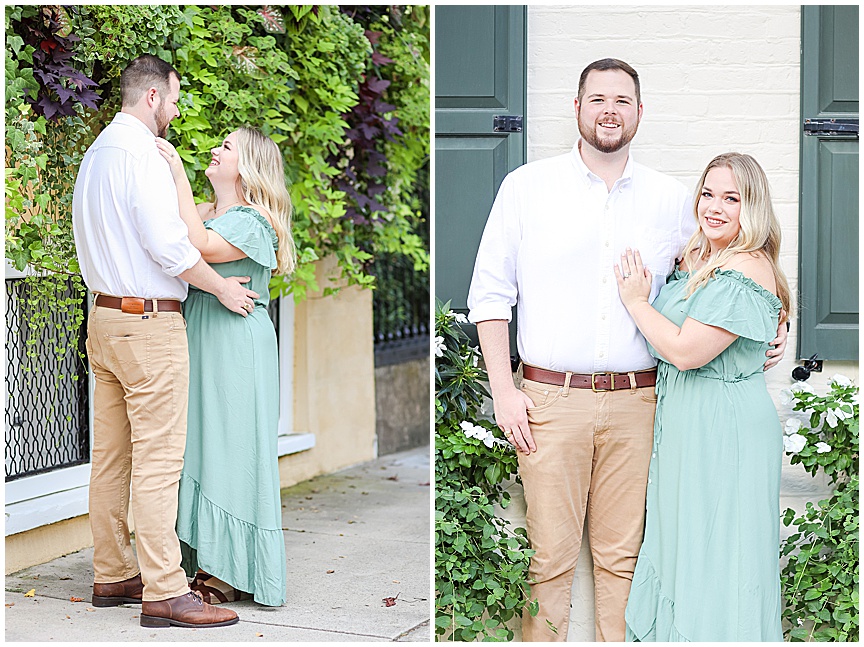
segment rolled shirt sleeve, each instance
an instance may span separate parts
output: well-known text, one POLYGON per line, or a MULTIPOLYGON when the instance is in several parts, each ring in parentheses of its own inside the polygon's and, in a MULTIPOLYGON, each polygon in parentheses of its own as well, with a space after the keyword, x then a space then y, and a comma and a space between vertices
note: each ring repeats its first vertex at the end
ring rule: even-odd
POLYGON ((512 173, 506 176, 499 189, 488 218, 481 240, 476 259, 467 302, 469 309, 468 319, 473 323, 489 320, 511 320, 513 307, 517 300, 517 260, 521 238, 521 229, 519 215, 519 204, 515 187, 516 179, 512 173))
POLYGON ((131 216, 139 233, 142 246, 161 267, 168 276, 175 277, 194 266, 202 256, 188 239, 188 228, 179 216, 178 198, 175 184, 168 165, 154 145, 153 150, 141 156, 130 173, 134 188, 131 192, 131 216))

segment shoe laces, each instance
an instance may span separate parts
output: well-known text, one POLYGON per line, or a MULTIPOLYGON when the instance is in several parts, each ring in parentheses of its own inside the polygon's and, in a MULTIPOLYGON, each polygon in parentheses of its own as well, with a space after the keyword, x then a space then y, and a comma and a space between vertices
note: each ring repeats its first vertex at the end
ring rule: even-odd
POLYGON ((199 606, 203 606, 204 602, 202 594, 196 590, 190 590, 189 594, 190 594, 199 606))

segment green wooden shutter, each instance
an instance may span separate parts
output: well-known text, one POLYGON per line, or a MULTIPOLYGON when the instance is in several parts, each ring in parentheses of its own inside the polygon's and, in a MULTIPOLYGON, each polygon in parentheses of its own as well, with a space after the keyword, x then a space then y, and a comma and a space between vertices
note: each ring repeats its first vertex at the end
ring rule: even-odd
POLYGON ((451 300, 454 309, 465 309, 475 256, 487 217, 498 188, 505 175, 525 162, 524 119, 522 132, 496 132, 493 125, 495 116, 513 115, 524 116, 526 100, 525 71, 526 52, 525 33, 525 6, 457 6, 443 5, 435 7, 435 74, 436 102, 435 167, 436 295, 444 301, 451 300))
POLYGON ((799 319, 798 358, 807 358, 816 353, 821 360, 858 360, 859 293, 858 244, 859 239, 858 140, 859 9, 856 5, 830 6, 809 5, 802 7, 801 113, 803 126, 801 140, 799 223, 799 319), (828 132, 832 129, 839 130, 832 120, 849 120, 856 132, 828 132))
MULTIPOLYGON (((435 286, 436 296, 457 311, 466 312, 468 291, 480 238, 497 191, 506 174, 526 162, 525 130, 526 84, 526 6, 477 6, 437 5, 435 9, 435 286), (523 118, 521 132, 495 131, 495 117, 518 116, 523 118)), ((515 325, 511 325, 511 349, 515 356, 515 325)), ((473 327, 465 332, 474 336, 473 327)))

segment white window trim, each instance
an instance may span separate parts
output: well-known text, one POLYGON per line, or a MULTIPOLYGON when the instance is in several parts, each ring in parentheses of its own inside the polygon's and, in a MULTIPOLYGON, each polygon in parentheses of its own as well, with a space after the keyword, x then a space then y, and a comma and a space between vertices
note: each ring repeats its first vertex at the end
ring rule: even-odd
POLYGON ((279 302, 279 357, 280 385, 279 390, 280 412, 277 453, 279 457, 310 449, 315 446, 315 436, 311 433, 295 433, 293 429, 294 419, 293 403, 294 389, 294 378, 293 374, 294 358, 295 306, 293 296, 289 294, 281 298, 279 302))
MULTIPOLYGON (((90 468, 89 464, 60 469, 48 473, 22 478, 5 484, 5 536, 7 536, 83 515, 88 513, 90 468)), ((310 449, 315 446, 315 436, 311 433, 294 433, 293 428, 293 375, 294 353, 294 302, 291 296, 280 299, 280 360, 280 416, 278 432, 278 457, 310 449)), ((21 278, 27 274, 16 270, 7 259, 5 278, 21 278)), ((93 392, 93 378, 90 372, 89 381, 91 403, 93 392)), ((91 406, 90 413, 91 447, 92 443, 93 415, 91 406)))

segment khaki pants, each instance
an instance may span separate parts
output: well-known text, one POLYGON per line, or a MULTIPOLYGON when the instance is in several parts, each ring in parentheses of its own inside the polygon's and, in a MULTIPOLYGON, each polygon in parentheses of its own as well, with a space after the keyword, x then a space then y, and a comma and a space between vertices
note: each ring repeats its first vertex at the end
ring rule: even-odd
POLYGON ((528 410, 528 421, 538 450, 530 455, 519 454, 519 468, 527 505, 527 533, 535 553, 530 564, 531 596, 539 600, 539 613, 535 618, 523 613, 523 641, 566 641, 569 623, 571 588, 580 548, 586 514, 594 568, 596 641, 625 641, 624 613, 637 557, 643 536, 648 471, 653 441, 653 423, 656 398, 652 388, 594 392, 589 389, 564 388, 523 379, 521 389, 536 405, 528 410), (557 630, 557 634, 548 628, 547 619, 557 630))
POLYGON ((134 577, 140 571, 144 585, 143 600, 158 601, 185 594, 189 590, 184 571, 180 568, 181 552, 175 529, 178 501, 178 490, 185 446, 188 396, 189 366, 185 321, 179 312, 137 315, 97 306, 89 314, 87 350, 95 380, 93 445, 89 502, 90 523, 94 540, 94 570, 96 583, 111 583, 134 577), (130 484, 138 560, 130 545, 128 521, 130 484))

